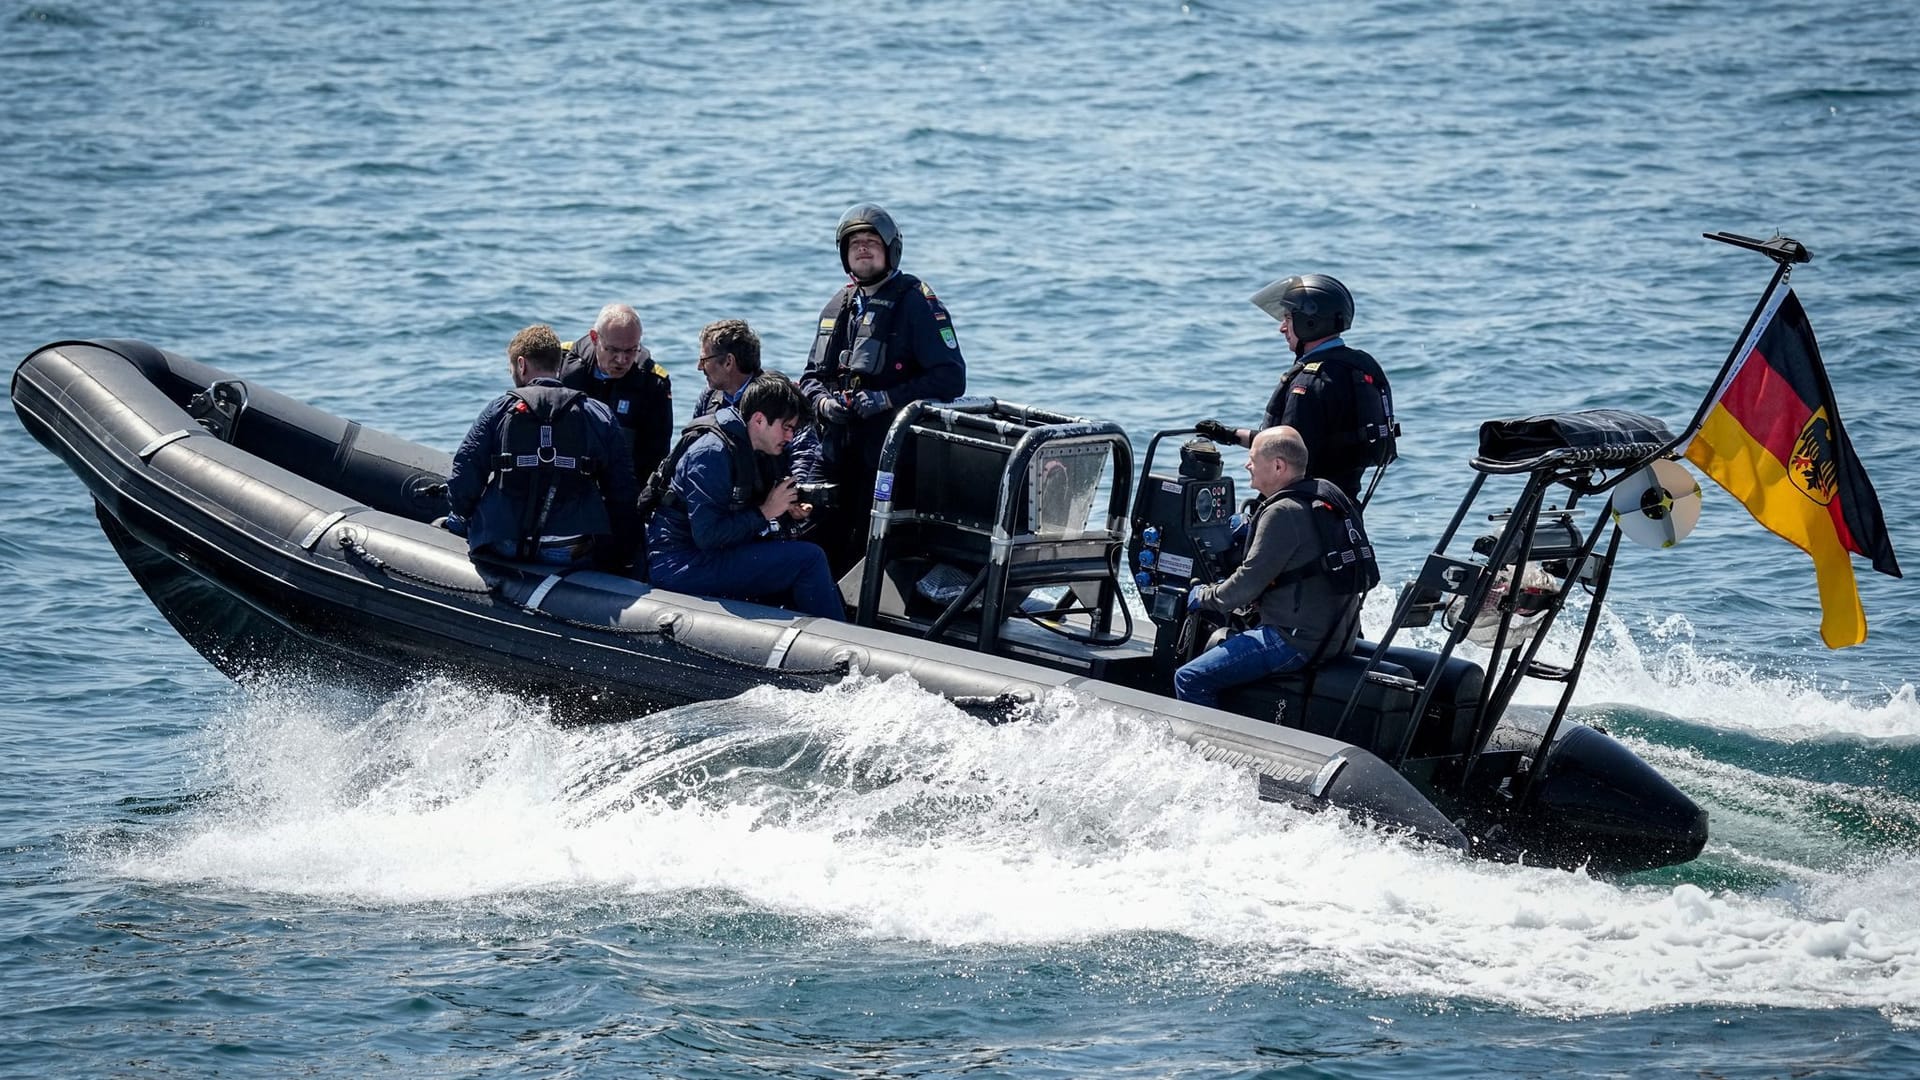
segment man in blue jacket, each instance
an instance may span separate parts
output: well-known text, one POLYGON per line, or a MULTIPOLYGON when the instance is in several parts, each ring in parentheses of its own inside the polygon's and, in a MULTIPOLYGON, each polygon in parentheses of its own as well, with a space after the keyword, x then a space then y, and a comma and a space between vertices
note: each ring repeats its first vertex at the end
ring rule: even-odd
POLYGON ((769 484, 759 460, 782 455, 800 423, 807 404, 792 381, 777 373, 761 373, 744 385, 736 407, 723 407, 688 428, 696 435, 680 454, 647 529, 649 580, 657 586, 690 594, 774 602, 803 614, 844 620, 844 609, 824 552, 815 545, 790 539, 791 523, 807 519, 813 507, 800 501, 791 475, 769 484))
POLYGON ((448 483, 450 511, 446 527, 466 537, 472 553, 575 568, 594 563, 616 569, 630 560, 637 485, 626 441, 607 406, 559 382, 565 352, 550 326, 536 324, 517 333, 507 349, 515 389, 490 403, 473 424, 454 457, 448 483))

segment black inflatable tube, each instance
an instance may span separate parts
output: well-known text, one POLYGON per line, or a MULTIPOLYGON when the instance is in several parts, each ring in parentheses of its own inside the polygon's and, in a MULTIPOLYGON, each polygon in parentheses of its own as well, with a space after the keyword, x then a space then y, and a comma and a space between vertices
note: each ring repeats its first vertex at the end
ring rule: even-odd
MULTIPOLYGON (((1065 689, 1124 714, 1161 721, 1208 756, 1246 766, 1257 774, 1261 796, 1312 808, 1343 808, 1453 848, 1467 848, 1465 836, 1399 774, 1364 750, 1328 739, 1009 659, 747 603, 693 598, 592 571, 556 578, 514 566, 475 566, 460 539, 425 524, 434 514, 420 493, 444 478, 448 457, 249 384, 232 445, 203 432, 184 409, 192 396, 229 374, 135 341, 61 342, 34 352, 15 371, 11 392, 24 425, 78 474, 117 529, 116 546, 135 542, 161 558, 127 558, 153 599, 178 627, 204 615, 166 605, 202 603, 212 589, 238 602, 221 607, 248 619, 249 633, 276 632, 285 637, 262 653, 280 657, 309 653, 404 679, 436 666, 491 681, 606 704, 613 698, 645 708, 734 695, 762 683, 823 687, 852 670, 886 677, 903 676, 956 702, 1013 707, 1065 689)), ((242 642, 246 636, 211 625, 188 636, 205 653, 212 641, 242 642)), ((242 658, 208 656, 225 671, 244 666, 242 658)))

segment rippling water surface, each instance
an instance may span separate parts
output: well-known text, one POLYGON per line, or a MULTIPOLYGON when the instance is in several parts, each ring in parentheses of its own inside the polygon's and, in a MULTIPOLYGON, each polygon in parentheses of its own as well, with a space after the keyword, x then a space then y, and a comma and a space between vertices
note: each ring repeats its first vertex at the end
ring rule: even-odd
MULTIPOLYGON (((1352 824, 1252 802, 1243 780, 1153 730, 1059 699, 1038 724, 989 729, 909 684, 860 682, 815 695, 771 691, 591 729, 554 726, 540 704, 429 681, 390 697, 276 681, 233 687, 177 638, 112 555, 78 481, 9 421, 0 552, 11 616, 0 629, 0 1073, 69 1076, 270 1074, 812 1076, 1920 1075, 1920 719, 1912 590, 1861 569, 1871 640, 1839 654, 1819 647, 1811 566, 1715 489, 1692 540, 1625 560, 1579 705, 1711 809, 1715 839, 1690 866, 1621 879, 1457 861, 1352 824)), ((609 299, 634 302, 689 411, 698 327, 734 315, 759 329, 770 365, 798 372, 818 307, 840 282, 830 231, 846 204, 879 200, 903 223, 908 263, 953 309, 975 390, 1118 420, 1139 437, 1207 415, 1252 421, 1283 363, 1283 342, 1246 297, 1273 277, 1321 269, 1354 288, 1358 343, 1393 374, 1408 438, 1369 519, 1392 580, 1409 572, 1452 511, 1481 419, 1556 408, 1617 405, 1685 422, 1767 279, 1765 260, 1699 239, 1704 230, 1796 236, 1816 254, 1794 277, 1899 548, 1914 558, 1920 271, 1920 67, 1911 5, 1374 3, 1312 9, 1253 4, 562 3, 533 7, 186 2, 155 5, 0 4, 0 328, 15 355, 67 336, 138 336, 407 437, 449 448, 504 379, 503 342, 536 319, 574 336, 609 299)))

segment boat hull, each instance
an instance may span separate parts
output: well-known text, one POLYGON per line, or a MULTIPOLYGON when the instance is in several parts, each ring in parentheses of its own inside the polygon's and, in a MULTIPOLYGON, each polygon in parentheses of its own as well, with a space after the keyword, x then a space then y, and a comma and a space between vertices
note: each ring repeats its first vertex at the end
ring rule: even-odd
POLYGON ((137 341, 61 342, 36 351, 16 369, 11 392, 23 424, 87 484, 106 534, 147 594, 186 640, 229 676, 292 668, 364 682, 400 682, 440 673, 554 699, 575 717, 622 718, 686 703, 730 697, 764 684, 816 689, 856 672, 887 677, 903 675, 965 707, 999 718, 1062 691, 1122 713, 1158 722, 1211 757, 1244 766, 1255 776, 1260 797, 1313 809, 1340 808, 1396 826, 1434 843, 1467 849, 1467 837, 1400 774, 1360 747, 1037 665, 748 603, 691 598, 597 571, 555 577, 533 567, 474 564, 461 540, 429 524, 444 505, 445 455, 363 427, 137 341), (196 422, 194 395, 223 382, 246 402, 222 440, 196 422))

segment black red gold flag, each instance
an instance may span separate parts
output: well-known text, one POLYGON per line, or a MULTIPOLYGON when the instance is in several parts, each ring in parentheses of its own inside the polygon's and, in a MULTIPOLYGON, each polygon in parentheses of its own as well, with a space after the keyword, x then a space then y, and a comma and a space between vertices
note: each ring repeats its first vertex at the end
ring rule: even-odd
POLYGON ((1759 523, 1807 552, 1814 561, 1822 611, 1821 637, 1831 649, 1857 644, 1866 639, 1867 628, 1849 553, 1865 556, 1880 573, 1901 577, 1875 491, 1845 434, 1812 329, 1796 296, 1788 289, 1774 295, 1748 339, 1753 344, 1728 370, 1713 390, 1701 425, 1684 455, 1745 505, 1759 523))

